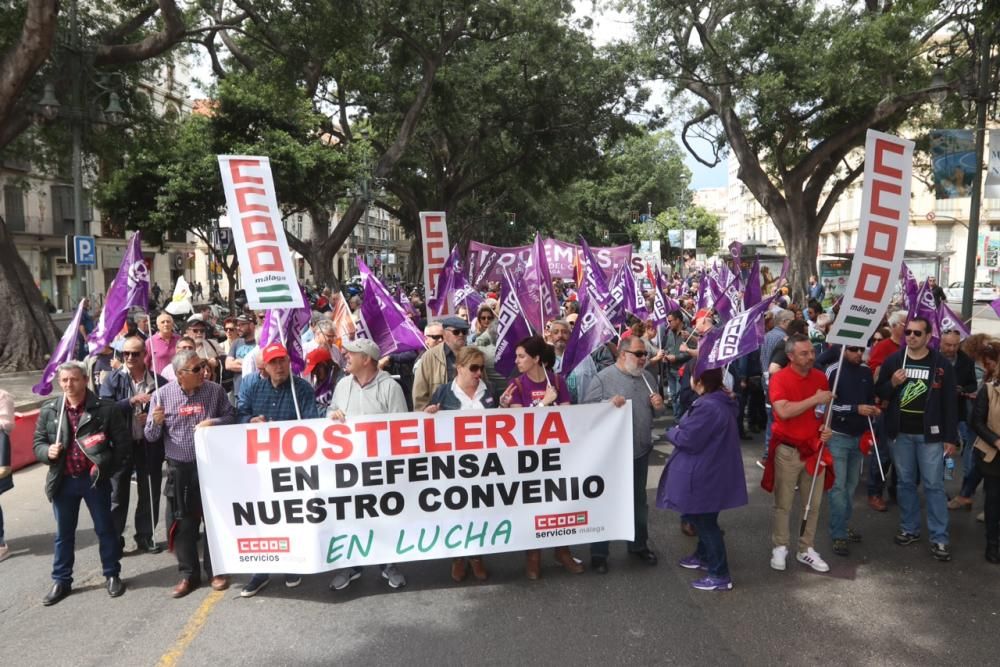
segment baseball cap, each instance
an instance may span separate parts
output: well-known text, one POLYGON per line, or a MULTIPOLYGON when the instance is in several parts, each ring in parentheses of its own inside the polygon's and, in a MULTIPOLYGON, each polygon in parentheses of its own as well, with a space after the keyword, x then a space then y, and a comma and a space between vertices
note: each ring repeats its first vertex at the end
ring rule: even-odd
POLYGON ((207 324, 201 314, 195 314, 187 319, 186 323, 186 327, 189 328, 196 325, 200 325, 203 327, 207 327, 207 324))
POLYGON ((373 359, 377 360, 381 358, 381 354, 379 346, 369 339, 357 338, 357 339, 343 343, 343 347, 347 351, 364 354, 373 359))
POLYGON ((265 364, 277 359, 289 356, 286 349, 280 342, 274 342, 265 347, 262 352, 262 357, 265 364))
POLYGON ((236 318, 236 322, 241 323, 250 323, 252 320, 248 317, 245 315, 241 315, 236 318))
POLYGON ((304 372, 306 375, 310 375, 318 365, 324 363, 332 361, 332 357, 329 350, 324 347, 317 347, 308 354, 306 358, 307 364, 304 372))
POLYGON ((469 322, 462 318, 455 316, 449 316, 441 321, 442 326, 446 328, 456 329, 462 331, 468 331, 470 327, 469 322))

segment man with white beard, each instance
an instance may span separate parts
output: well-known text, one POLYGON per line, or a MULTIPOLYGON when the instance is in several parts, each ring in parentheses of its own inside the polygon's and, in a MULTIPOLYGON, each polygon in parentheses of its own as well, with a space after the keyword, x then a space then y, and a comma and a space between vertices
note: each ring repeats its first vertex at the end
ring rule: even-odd
MULTIPOLYGON (((648 516, 647 483, 649 458, 652 448, 652 425, 654 413, 662 411, 664 404, 662 396, 654 390, 656 381, 644 368, 647 360, 647 350, 641 337, 633 336, 621 342, 616 363, 597 374, 588 387, 582 403, 612 402, 616 407, 623 407, 627 400, 632 400, 632 417, 633 429, 632 444, 635 538, 628 545, 628 551, 650 566, 656 565, 658 560, 654 551, 649 548, 647 520, 648 516)), ((597 572, 603 574, 608 571, 609 542, 600 542, 591 544, 591 566, 597 572)))

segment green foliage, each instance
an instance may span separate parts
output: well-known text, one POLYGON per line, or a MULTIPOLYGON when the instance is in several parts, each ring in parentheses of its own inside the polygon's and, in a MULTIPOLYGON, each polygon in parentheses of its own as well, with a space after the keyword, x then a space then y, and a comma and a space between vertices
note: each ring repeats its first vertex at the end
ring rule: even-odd
MULTIPOLYGON (((695 229, 697 233, 697 246, 711 254, 720 247, 720 230, 721 218, 699 206, 686 206, 682 207, 672 207, 657 214, 650 223, 639 223, 632 225, 629 230, 635 242, 645 239, 660 239, 665 249, 668 238, 667 230, 674 230, 695 229)), ((676 252, 679 248, 673 246, 672 250, 676 252)))

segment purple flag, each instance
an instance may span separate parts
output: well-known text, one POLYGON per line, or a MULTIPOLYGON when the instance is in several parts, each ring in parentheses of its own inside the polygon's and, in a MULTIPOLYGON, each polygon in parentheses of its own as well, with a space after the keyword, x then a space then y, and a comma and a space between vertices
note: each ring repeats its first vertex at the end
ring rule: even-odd
POLYGON ((626 321, 625 313, 626 297, 626 290, 623 275, 624 272, 630 270, 627 264, 617 266, 609 284, 609 300, 605 307, 605 311, 609 318, 616 327, 621 327, 625 325, 626 321))
POLYGON ((299 285, 303 298, 304 307, 300 308, 284 308, 268 309, 261 329, 259 345, 261 349, 274 342, 281 342, 288 352, 290 363, 293 373, 297 375, 302 373, 307 365, 302 338, 303 333, 309 325, 311 317, 311 310, 309 306, 309 301, 304 289, 299 285))
POLYGON ((650 315, 652 319, 657 325, 661 325, 665 323, 667 319, 667 315, 677 307, 670 297, 665 296, 660 286, 662 278, 658 266, 654 272, 654 280, 653 291, 654 295, 653 302, 653 311, 650 315), (668 306, 668 301, 673 302, 668 306))
POLYGON ((624 308, 627 313, 630 313, 636 317, 643 320, 647 319, 649 315, 646 305, 645 298, 642 292, 641 286, 641 282, 637 281, 630 267, 626 266, 622 274, 624 301, 624 308))
POLYGON ((715 328, 707 334, 699 344, 699 351, 695 377, 700 376, 705 370, 722 367, 743 356, 759 349, 765 337, 764 317, 774 298, 773 295, 749 309, 739 313, 723 325, 715 328))
POLYGON ((714 301, 711 291, 707 288, 708 279, 709 277, 707 272, 703 270, 700 275, 699 280, 699 285, 697 299, 697 309, 699 310, 711 308, 713 307, 714 301))
POLYGON ((579 240, 581 247, 580 260, 582 265, 584 281, 587 287, 603 307, 607 307, 611 301, 611 295, 607 280, 587 241, 581 236, 579 240))
POLYGON ((395 302, 389 292, 359 257, 357 263, 363 286, 363 297, 358 325, 358 336, 372 340, 377 344, 383 356, 397 352, 426 349, 422 333, 407 315, 401 306, 395 302))
POLYGON ((405 294, 402 284, 397 284, 396 289, 396 297, 398 302, 409 317, 413 318, 417 318, 417 312, 414 308, 409 298, 405 294))
POLYGON ((509 377, 515 369, 515 361, 516 347, 519 342, 532 335, 532 333, 521 307, 517 292, 511 281, 509 274, 505 271, 503 276, 500 308, 497 319, 497 339, 495 353, 495 367, 498 372, 505 377, 509 377))
POLYGON ((789 259, 787 257, 783 260, 781 272, 775 284, 774 293, 777 293, 783 285, 786 280, 787 271, 788 271, 790 263, 789 259))
POLYGON ((733 241, 728 247, 732 258, 734 263, 734 267, 739 267, 741 260, 743 244, 737 241, 733 241))
POLYGON ((994 311, 1000 318, 1000 297, 989 304, 994 311))
POLYGON ((42 374, 40 382, 32 387, 33 393, 43 396, 49 395, 52 390, 52 382, 56 377, 58 366, 73 359, 82 315, 84 299, 80 303, 73 319, 68 326, 42 374))
POLYGON ((907 320, 908 322, 916 317, 921 317, 925 319, 930 323, 931 337, 929 344, 933 349, 937 349, 939 345, 940 335, 940 331, 938 310, 935 298, 929 286, 929 280, 925 280, 924 284, 920 287, 914 300, 908 311, 907 320))
POLYGON ((555 296, 542 240, 537 232, 531 250, 530 262, 520 279, 520 289, 525 298, 522 302, 525 314, 535 331, 543 331, 546 323, 551 320, 559 317, 559 303, 555 296))
POLYGON ((600 346, 613 339, 617 334, 615 327, 608 318, 603 309, 594 297, 585 291, 580 303, 579 317, 573 329, 562 359, 560 373, 566 378, 586 356, 590 354, 600 346))
POLYGON ((148 268, 143 259, 141 249, 141 233, 137 231, 130 239, 119 269, 108 290, 105 303, 97 324, 87 340, 88 348, 91 354, 95 354, 110 344, 121 330, 126 320, 130 308, 139 307, 144 311, 148 310, 150 284, 148 268))
POLYGON ((915 304, 920 287, 918 282, 912 272, 904 261, 901 266, 901 278, 903 282, 903 287, 902 294, 904 307, 909 311, 915 304))
POLYGON ((750 308, 760 302, 762 298, 760 271, 760 259, 758 254, 754 260, 749 272, 745 287, 744 296, 744 308, 750 308))
POLYGON ((958 331, 960 334, 960 339, 963 340, 971 335, 971 330, 961 318, 949 308, 943 299, 938 306, 937 311, 937 316, 939 328, 942 333, 948 331, 958 331))
POLYGON ((435 317, 441 317, 449 304, 455 309, 464 302, 470 312, 475 312, 483 300, 469 282, 466 276, 462 259, 457 244, 452 250, 443 267, 437 282, 437 292, 427 301, 428 313, 435 317))

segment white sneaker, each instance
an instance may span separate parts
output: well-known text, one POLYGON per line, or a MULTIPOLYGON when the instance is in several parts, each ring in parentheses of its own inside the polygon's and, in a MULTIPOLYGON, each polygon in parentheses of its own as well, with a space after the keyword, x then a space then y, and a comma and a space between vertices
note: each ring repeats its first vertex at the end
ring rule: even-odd
POLYGON ((788 550, 786 546, 773 547, 770 564, 771 568, 778 571, 783 571, 786 569, 786 565, 788 550))
POLYGON ((806 552, 798 553, 797 558, 798 562, 807 565, 817 572, 828 572, 831 568, 811 546, 806 552))

